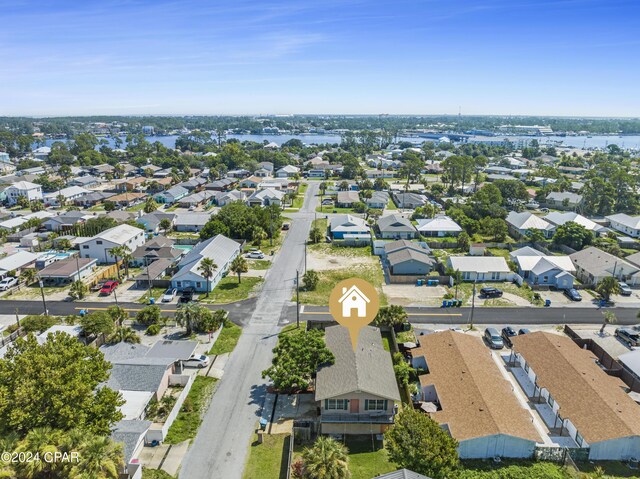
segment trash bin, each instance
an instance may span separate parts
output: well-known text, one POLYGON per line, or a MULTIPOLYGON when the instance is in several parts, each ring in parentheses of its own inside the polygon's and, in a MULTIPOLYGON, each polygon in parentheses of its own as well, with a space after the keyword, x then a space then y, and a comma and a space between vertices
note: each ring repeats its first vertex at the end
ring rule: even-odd
POLYGON ((456 307, 461 307, 462 305, 462 300, 456 300, 456 307))
POLYGON ((417 281, 417 286, 422 286, 423 282, 423 280, 419 279, 417 281))
POLYGON ((550 299, 546 299, 545 302, 545 307, 549 307, 551 305, 551 301, 550 299))
POLYGON ((155 303, 155 298, 151 297, 149 300, 149 304, 152 305, 156 304, 155 303))
POLYGON ((447 301, 445 300, 442 301, 442 306, 443 308, 447 306, 447 301))
POLYGON ((267 427, 268 422, 266 418, 261 418, 259 422, 261 431, 262 430, 266 430, 266 425, 267 427))
POLYGON ((451 300, 448 300, 447 303, 447 307, 452 307, 452 303, 453 304, 451 300))

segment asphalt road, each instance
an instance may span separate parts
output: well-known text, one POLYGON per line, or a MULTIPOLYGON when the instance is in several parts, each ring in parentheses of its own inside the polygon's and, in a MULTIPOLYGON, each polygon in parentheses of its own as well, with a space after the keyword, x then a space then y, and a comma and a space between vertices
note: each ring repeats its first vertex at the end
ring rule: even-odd
MULTIPOLYGON (((579 307, 551 307, 547 308, 539 307, 476 307, 474 312, 473 319, 474 324, 505 324, 524 325, 547 324, 602 324, 604 311, 613 311, 618 319, 618 324, 628 325, 640 323, 640 319, 637 319, 638 309, 614 307, 600 309, 579 307)), ((411 323, 422 324, 466 324, 470 323, 471 308, 467 307, 457 308, 431 308, 407 307, 406 309, 411 323)), ((300 316, 302 320, 330 320, 331 316, 328 311, 328 307, 320 306, 305 306, 300 316)), ((288 313, 291 318, 295 316, 295 306, 288 313)))
POLYGON ((286 215, 292 217, 291 227, 282 246, 266 276, 263 288, 258 297, 254 310, 244 328, 239 341, 225 368, 225 374, 221 380, 197 435, 183 462, 180 474, 180 479, 199 479, 212 478, 241 479, 252 435, 257 425, 265 395, 267 385, 260 372, 270 364, 280 325, 290 307, 295 284, 296 270, 302 268, 304 257, 304 243, 307 239, 317 200, 315 196, 319 183, 311 182, 303 205, 299 213, 286 215))

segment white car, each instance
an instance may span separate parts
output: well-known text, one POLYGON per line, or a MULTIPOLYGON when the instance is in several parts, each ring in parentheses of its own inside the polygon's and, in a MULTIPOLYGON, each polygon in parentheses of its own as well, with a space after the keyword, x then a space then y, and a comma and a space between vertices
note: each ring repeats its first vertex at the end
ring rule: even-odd
POLYGON ((203 368, 208 366, 210 361, 208 356, 204 355, 193 354, 190 359, 183 362, 185 367, 192 367, 203 368))
POLYGON ((247 256, 248 258, 255 259, 264 259, 265 255, 260 251, 256 251, 254 252, 250 252, 247 256))
POLYGON ((632 290, 626 283, 620 282, 619 284, 620 290, 620 294, 623 296, 631 296, 633 291, 632 290))
POLYGON ((0 291, 5 291, 18 284, 18 278, 10 277, 6 277, 0 281, 0 291))
POLYGON ((177 293, 177 289, 171 289, 171 288, 166 291, 162 297, 161 301, 164 302, 171 302, 175 297, 177 293))

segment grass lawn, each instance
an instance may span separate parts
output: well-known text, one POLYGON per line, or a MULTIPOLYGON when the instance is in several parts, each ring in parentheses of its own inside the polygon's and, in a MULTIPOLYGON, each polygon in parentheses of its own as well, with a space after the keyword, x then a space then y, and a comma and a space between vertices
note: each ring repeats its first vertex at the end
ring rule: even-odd
POLYGON ((140 211, 144 209, 145 203, 143 202, 126 208, 126 211, 132 211, 130 212, 140 211))
POLYGON ((171 444, 176 444, 186 440, 194 438, 202 421, 202 417, 208 406, 211 398, 214 392, 217 379, 205 376, 197 376, 189 392, 181 410, 169 430, 164 443, 171 444), (185 403, 191 403, 190 411, 186 411, 185 403))
POLYGON ((393 200, 390 197, 387 205, 386 208, 388 210, 397 210, 397 207, 393 200))
POLYGON ((372 254, 372 250, 370 246, 353 247, 347 246, 338 246, 332 243, 324 243, 311 244, 307 246, 310 251, 315 251, 320 253, 334 256, 351 257, 349 258, 358 257, 370 257, 372 254))
POLYGON ((253 260, 249 259, 248 261, 249 265, 249 268, 255 270, 265 270, 269 269, 271 265, 271 261, 265 260, 253 260))
POLYGON ((105 210, 104 205, 100 204, 96 205, 95 205, 89 208, 88 207, 88 211, 94 211, 92 212, 99 211, 103 211, 105 210))
POLYGON ((326 234, 327 229, 328 225, 328 220, 325 218, 319 218, 312 221, 311 229, 312 228, 316 227, 318 228, 324 233, 322 234, 326 234))
POLYGON ((326 206, 319 205, 321 206, 316 207, 316 211, 322 213, 326 213, 349 214, 360 214, 355 212, 353 208, 349 208, 333 206, 325 205, 326 206))
POLYGON ((381 286, 383 282, 383 276, 381 268, 377 265, 360 265, 347 269, 341 269, 322 271, 318 271, 319 281, 317 288, 313 291, 300 291, 300 302, 304 304, 317 305, 326 305, 331 291, 336 284, 341 281, 349 278, 356 277, 368 281, 375 286, 379 293, 380 297, 380 305, 384 306, 387 304, 385 295, 381 292, 381 286))
POLYGON ((162 470, 154 469, 150 469, 143 466, 142 475, 142 479, 175 479, 173 476, 162 470))
POLYGON ((247 299, 254 290, 264 279, 257 277, 243 277, 241 283, 238 283, 238 279, 236 275, 228 275, 219 282, 207 299, 205 294, 202 294, 199 299, 200 302, 215 304, 224 304, 247 299))
POLYGON ((218 355, 232 352, 236 345, 242 332, 241 328, 230 321, 226 321, 224 326, 215 343, 209 352, 210 355, 218 355))
POLYGON ((382 341, 384 349, 389 352, 391 351, 392 340, 391 339, 391 335, 390 331, 386 331, 382 332, 381 330, 382 341))
POLYGON ((510 259, 509 255, 509 251, 505 249, 493 248, 489 248, 486 250, 494 256, 499 257, 501 257, 500 256, 505 258, 505 260, 509 261, 510 259))
MULTIPOLYGON (((509 293, 520 297, 534 304, 534 293, 530 288, 525 286, 521 287, 514 283, 503 282, 481 283, 480 282, 476 284, 476 299, 479 294, 481 288, 486 287, 495 287, 506 293, 509 293)), ((458 285, 458 298, 466 302, 470 300, 473 290, 473 282, 463 282, 458 285)), ((507 300, 496 298, 497 299, 485 300, 485 306, 512 306, 513 304, 507 300)), ((456 286, 446 288, 450 293, 455 294, 456 286)))
MULTIPOLYGON (((151 295, 154 299, 155 298, 157 304, 160 300, 162 295, 163 295, 167 288, 152 287, 151 290, 151 295)), ((144 292, 144 293, 138 300, 137 302, 141 304, 146 304, 148 303, 149 295, 148 290, 144 292)))
POLYGON ((581 472, 588 473, 594 473, 597 467, 602 468, 606 477, 615 478, 640 477, 640 471, 630 469, 625 463, 618 461, 589 461, 587 462, 581 462, 577 463, 577 466, 581 472))
POLYGON ((262 444, 258 444, 258 435, 254 434, 243 476, 243 479, 285 479, 287 476, 287 464, 290 436, 291 435, 285 434, 264 435, 262 444))
POLYGON ((349 469, 351 473, 351 479, 370 479, 379 475, 397 470, 399 467, 389 461, 387 452, 382 447, 382 443, 367 435, 368 436, 347 436, 346 445, 349 451, 349 469))

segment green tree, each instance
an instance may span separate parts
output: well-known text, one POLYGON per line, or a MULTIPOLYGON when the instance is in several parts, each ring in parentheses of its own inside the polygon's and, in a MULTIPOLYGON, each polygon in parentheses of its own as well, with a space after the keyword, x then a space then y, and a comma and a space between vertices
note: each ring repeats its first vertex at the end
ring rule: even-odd
POLYGON ((316 226, 312 227, 314 228, 311 228, 309 237, 310 241, 314 244, 316 244, 322 241, 324 234, 321 229, 316 226))
POLYGON ((124 322, 129 316, 128 312, 123 308, 116 305, 108 307, 107 312, 112 320, 112 321, 120 326, 122 326, 124 322))
POLYGON ((241 274, 248 272, 249 268, 248 262, 242 255, 238 255, 232 262, 230 266, 231 271, 238 276, 238 283, 241 284, 241 274))
POLYGON ((596 286, 595 291, 607 302, 609 302, 612 295, 617 295, 621 292, 618 280, 612 276, 607 276, 600 281, 596 286))
POLYGON ((30 315, 22 319, 21 324, 24 331, 27 332, 42 333, 59 322, 55 317, 51 316, 41 315, 30 315))
POLYGON ((396 305, 392 305, 380 308, 374 320, 377 326, 389 326, 391 327, 405 323, 408 319, 408 315, 402 306, 396 305))
POLYGON ((318 273, 314 270, 307 270, 302 278, 304 290, 311 291, 315 290, 319 282, 319 277, 318 273))
POLYGON ((457 441, 441 428, 438 423, 425 414, 412 408, 404 408, 395 418, 395 425, 385 433, 386 447, 391 461, 412 471, 438 479, 447 477, 458 465, 457 441))
POLYGON ((527 240, 533 243, 543 243, 545 240, 545 236, 543 231, 539 229, 533 228, 528 230, 527 229, 525 236, 527 240))
POLYGON ((24 282, 27 287, 28 286, 34 282, 37 276, 37 273, 35 269, 31 268, 25 268, 27 269, 23 269, 20 275, 20 280, 21 278, 24 282))
POLYGON ((123 417, 118 408, 124 403, 119 393, 101 385, 108 380, 111 366, 98 349, 86 346, 70 335, 58 332, 49 335, 47 341, 40 345, 33 335, 17 339, 9 348, 4 358, 0 360, 0 436, 13 432, 23 435, 37 427, 49 427, 66 430, 78 427, 98 435, 110 435, 112 425, 123 417))
POLYGON ((558 226, 553 237, 553 243, 565 245, 575 250, 581 250, 594 242, 594 234, 583 226, 575 222, 569 221, 562 225, 558 226))
POLYGON ((30 203, 27 197, 22 195, 19 195, 16 199, 16 203, 19 208, 24 209, 29 208, 30 204, 30 203))
POLYGON ((466 231, 461 231, 463 232, 460 232, 457 238, 457 248, 462 251, 468 252, 471 244, 471 239, 469 235, 466 231))
POLYGON ((118 479, 120 470, 124 465, 123 444, 114 442, 110 437, 101 437, 89 437, 80 446, 78 450, 80 460, 71 470, 70 476, 79 479, 118 479))
POLYGON ((173 223, 167 218, 165 218, 160 221, 159 226, 162 231, 163 231, 164 235, 166 235, 168 231, 172 229, 173 223))
POLYGON ((208 310, 209 314, 207 314, 202 317, 197 325, 197 329, 203 332, 210 333, 217 330, 223 325, 226 318, 227 313, 223 310, 219 310, 211 311, 208 310))
POLYGON ((80 320, 80 324, 85 335, 90 336, 96 336, 100 334, 111 335, 115 329, 115 325, 113 320, 107 312, 96 311, 85 315, 80 320))
POLYGON ((301 329, 280 335, 278 344, 273 350, 274 355, 272 365, 261 373, 263 378, 269 377, 273 382, 275 388, 281 391, 302 390, 308 389, 311 378, 321 364, 332 364, 335 359, 332 352, 325 345, 322 331, 316 330, 305 331, 301 329))
POLYGON ((618 321, 617 317, 613 311, 605 311, 603 314, 603 318, 604 318, 602 326, 599 332, 601 336, 602 334, 603 336, 606 326, 610 324, 616 324, 618 321))
POLYGON ((351 476, 348 466, 348 450, 344 445, 332 438, 327 436, 319 436, 311 447, 308 447, 303 450, 302 457, 304 464, 304 477, 310 479, 349 479, 351 476))
POLYGON ((161 308, 157 305, 147 305, 136 314, 136 322, 141 325, 148 326, 161 323, 161 308))
POLYGON ((211 324, 210 319, 212 312, 205 306, 201 304, 192 302, 180 306, 176 312, 175 318, 177 323, 182 326, 185 327, 186 335, 189 336, 196 330, 207 332, 203 326, 204 324, 208 328, 211 324))
POLYGON ((494 241, 502 241, 506 238, 508 230, 506 222, 501 218, 484 217, 480 222, 480 227, 483 233, 488 236, 491 236, 494 241))
POLYGON ((56 244, 57 249, 60 250, 65 251, 71 249, 73 246, 71 242, 68 238, 62 238, 60 239, 59 239, 55 242, 56 244))
POLYGON ((120 326, 121 327, 117 327, 113 335, 109 338, 109 342, 112 344, 123 342, 130 343, 140 343, 140 337, 132 328, 120 326))
POLYGON ((143 209, 146 214, 151 213, 157 210, 158 209, 158 205, 156 201, 154 200, 153 196, 148 196, 145 202, 143 209))
POLYGON ((81 281, 74 281, 71 285, 69 292, 69 296, 74 300, 78 300, 82 299, 86 296, 88 289, 86 285, 81 281))
POLYGON ((104 209, 106 212, 110 212, 115 210, 116 208, 116 204, 110 201, 104 201, 103 204, 104 209))
POLYGON ((214 262, 212 258, 206 257, 202 259, 198 268, 199 271, 206 280, 206 296, 208 299, 210 292, 210 281, 213 276, 215 271, 219 266, 214 262))

